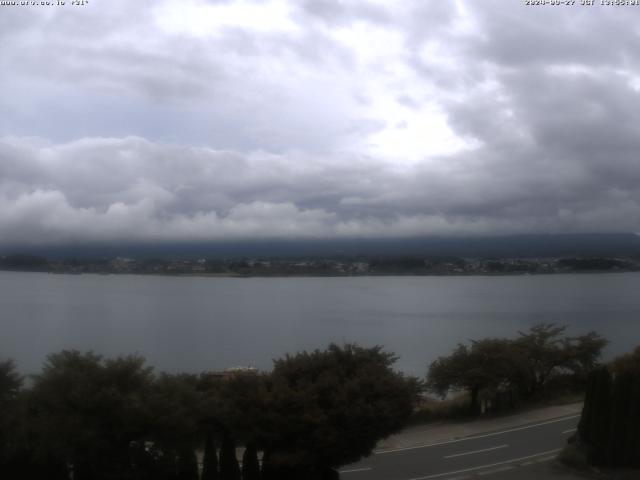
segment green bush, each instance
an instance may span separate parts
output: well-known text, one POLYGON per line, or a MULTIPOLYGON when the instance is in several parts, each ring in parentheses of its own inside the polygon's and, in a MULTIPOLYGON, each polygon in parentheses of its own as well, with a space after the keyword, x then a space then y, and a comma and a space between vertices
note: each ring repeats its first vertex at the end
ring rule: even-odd
POLYGON ((409 424, 415 425, 439 421, 464 418, 469 416, 469 396, 466 394, 461 394, 454 397, 443 400, 429 399, 424 400, 420 406, 413 413, 409 420, 409 424))

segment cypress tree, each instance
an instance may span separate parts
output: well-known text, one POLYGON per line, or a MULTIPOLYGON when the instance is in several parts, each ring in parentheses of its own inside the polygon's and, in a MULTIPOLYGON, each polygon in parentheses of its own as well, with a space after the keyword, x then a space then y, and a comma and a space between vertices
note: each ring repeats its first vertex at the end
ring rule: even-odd
POLYGON ((578 431, 581 439, 586 445, 589 458, 592 463, 614 467, 640 467, 640 379, 637 374, 627 371, 617 371, 614 378, 607 367, 602 367, 592 373, 589 382, 583 412, 578 431))
POLYGON ((64 462, 48 457, 44 459, 36 460, 31 453, 26 452, 22 452, 16 460, 19 460, 13 465, 9 465, 9 471, 4 473, 8 473, 7 478, 20 478, 62 480, 68 480, 70 477, 70 470, 64 462))
POLYGON ((577 430, 580 440, 585 443, 588 444, 592 442, 592 428, 594 411, 593 406, 593 401, 595 393, 595 389, 597 373, 593 370, 588 376, 584 402, 582 411, 577 430))
POLYGON ((203 463, 202 480, 219 480, 218 465, 218 460, 217 458, 215 442, 211 433, 208 433, 206 437, 203 463))
POLYGON ((593 413, 591 416, 589 441, 590 453, 593 462, 600 464, 606 463, 607 457, 606 453, 610 432, 611 404, 611 390, 612 384, 611 375, 607 367, 603 367, 596 371, 593 399, 593 413))
POLYGON ((628 456, 626 441, 626 432, 630 407, 632 380, 627 373, 622 373, 617 375, 613 383, 610 422, 607 441, 606 439, 606 457, 603 463, 607 465, 616 466, 622 466, 626 464, 626 460, 628 456))
POLYGON ((157 478, 161 480, 177 480, 178 469, 177 458, 175 452, 171 450, 167 450, 158 457, 156 463, 158 470, 157 478))
POLYGON ((220 455, 220 480, 241 480, 241 474, 236 455, 236 448, 234 439, 227 433, 223 436, 223 440, 220 455))
POLYGON ((629 448, 630 460, 629 466, 636 468, 640 468, 640 373, 635 376, 633 383, 633 389, 631 399, 631 407, 629 413, 627 428, 627 440, 629 448))
POLYGON ((191 449, 185 449, 181 451, 178 457, 178 474, 177 476, 178 480, 199 480, 198 470, 197 459, 195 452, 191 449))
POLYGON ((261 474, 262 476, 262 480, 279 480, 274 470, 271 459, 271 453, 266 449, 263 453, 261 474))
POLYGON ((243 455, 242 474, 242 480, 260 480, 261 477, 260 472, 260 467, 257 454, 257 449, 253 443, 249 443, 247 446, 243 455))

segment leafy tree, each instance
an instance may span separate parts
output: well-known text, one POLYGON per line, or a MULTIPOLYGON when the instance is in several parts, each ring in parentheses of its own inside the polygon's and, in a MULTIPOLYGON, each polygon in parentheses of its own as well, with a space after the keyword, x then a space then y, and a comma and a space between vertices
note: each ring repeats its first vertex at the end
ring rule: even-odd
POLYGON ((417 390, 417 384, 390 369, 396 358, 379 347, 363 348, 348 343, 342 347, 332 344, 326 351, 303 352, 276 360, 270 379, 265 411, 260 422, 264 437, 261 442, 265 450, 263 478, 285 478, 294 474, 299 478, 312 478, 320 472, 357 460, 370 453, 379 440, 401 429, 411 413, 417 390))
POLYGON ((633 374, 640 374, 640 345, 631 353, 625 354, 618 357, 612 362, 612 368, 613 372, 619 374, 625 372, 629 372, 633 374))
POLYGON ((452 390, 463 390, 468 392, 470 396, 470 413, 475 414, 480 413, 481 408, 480 403, 481 395, 489 397, 500 390, 512 391, 516 387, 522 375, 522 366, 523 360, 511 341, 503 339, 486 339, 478 341, 473 341, 470 347, 460 344, 450 356, 439 358, 430 365, 427 380, 427 386, 433 391, 443 396, 452 390))
POLYGON ((0 362, 0 401, 4 406, 6 402, 15 398, 19 392, 22 385, 23 379, 16 371, 14 362, 11 360, 8 360, 0 362))
POLYGON ((550 375, 559 367, 566 366, 571 359, 569 351, 563 347, 563 339, 559 336, 566 331, 566 327, 552 324, 539 324, 534 326, 527 332, 519 332, 520 337, 515 343, 527 358, 527 374, 526 385, 527 393, 532 396, 542 389, 550 375))
POLYGON ((199 387, 203 393, 201 422, 222 436, 231 432, 233 433, 233 438, 244 444, 252 443, 256 444, 260 443, 264 433, 261 422, 265 412, 267 392, 268 375, 251 371, 241 371, 227 374, 224 379, 218 377, 200 376, 199 387))
POLYGON ((430 365, 427 377, 427 384, 430 390, 443 396, 452 391, 465 391, 469 393, 471 414, 480 413, 482 399, 494 400, 506 394, 513 406, 514 399, 521 396, 532 398, 540 394, 547 385, 550 379, 561 373, 568 373, 581 382, 586 382, 587 374, 596 366, 602 350, 607 341, 593 331, 578 337, 570 337, 562 336, 567 327, 550 324, 540 324, 532 327, 528 332, 520 332, 518 339, 487 339, 472 341, 470 346, 461 344, 448 356, 440 357, 430 365))
POLYGON ((527 360, 527 373, 525 387, 529 396, 533 396, 539 393, 546 385, 551 376, 561 371, 566 371, 585 380, 589 372, 595 367, 603 349, 608 341, 595 332, 590 332, 585 335, 574 337, 560 336, 566 332, 566 326, 558 326, 554 324, 539 324, 534 326, 527 332, 519 332, 520 337, 515 343, 527 360))
POLYGON ((112 360, 103 360, 100 356, 89 353, 82 354, 76 351, 65 351, 48 357, 41 374, 35 377, 30 399, 31 422, 34 426, 34 434, 37 439, 38 451, 36 455, 42 458, 48 457, 73 465, 74 477, 79 480, 116 478, 130 469, 130 444, 143 436, 147 429, 148 421, 145 398, 152 380, 151 369, 144 365, 144 359, 137 357, 125 357, 112 360))
POLYGON ((162 373, 155 380, 151 386, 147 401, 148 412, 154 418, 149 435, 150 439, 163 451, 177 453, 186 449, 194 449, 201 440, 201 432, 199 423, 201 396, 197 389, 198 376, 189 374, 172 374, 162 373))
POLYGON ((588 374, 596 368, 599 364, 599 360, 603 349, 608 344, 607 340, 594 331, 591 331, 586 334, 578 337, 567 338, 563 340, 563 347, 567 353, 567 362, 563 367, 567 369, 580 378, 586 381, 588 374))
POLYGON ((16 440, 20 427, 18 415, 22 413, 18 400, 23 380, 21 376, 16 372, 15 365, 11 360, 0 362, 0 468, 6 469, 9 468, 9 463, 15 462, 19 447, 16 440))

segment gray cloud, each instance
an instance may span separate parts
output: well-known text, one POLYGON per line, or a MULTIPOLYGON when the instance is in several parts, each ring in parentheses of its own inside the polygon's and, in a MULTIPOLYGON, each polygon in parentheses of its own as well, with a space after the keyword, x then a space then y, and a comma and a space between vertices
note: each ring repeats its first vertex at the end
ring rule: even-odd
POLYGON ((61 243, 73 241, 159 241, 246 238, 304 238, 610 231, 640 230, 639 147, 640 77, 634 9, 621 7, 527 8, 515 2, 354 2, 224 1, 190 0, 181 4, 182 19, 169 1, 151 6, 117 0, 87 8, 46 10, 3 6, 0 40, 13 46, 0 52, 0 68, 9 73, 0 80, 0 88, 12 94, 0 96, 0 202, 0 243, 61 243))
POLYGON ((630 220, 637 222, 639 192, 622 186, 594 189, 594 172, 586 163, 574 166, 580 170, 567 169, 565 164, 507 170, 500 164, 480 157, 476 163, 448 161, 431 167, 419 166, 400 173, 387 163, 363 159, 310 158, 303 154, 274 155, 259 153, 246 155, 201 148, 152 143, 137 137, 117 139, 86 139, 69 144, 38 146, 23 140, 6 140, 0 144, 0 159, 15 159, 2 163, 0 190, 0 229, 3 243, 117 240, 202 240, 252 237, 277 238, 308 238, 417 235, 426 234, 480 234, 541 231, 568 231, 589 229, 593 224, 616 230, 627 228, 630 220), (565 188, 572 181, 575 185, 570 191, 565 188))

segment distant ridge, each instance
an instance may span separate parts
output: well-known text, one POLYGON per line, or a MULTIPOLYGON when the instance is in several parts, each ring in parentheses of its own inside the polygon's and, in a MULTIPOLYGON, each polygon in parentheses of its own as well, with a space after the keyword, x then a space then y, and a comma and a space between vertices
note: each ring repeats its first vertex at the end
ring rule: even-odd
POLYGON ((22 253, 53 258, 77 257, 81 258, 122 256, 135 258, 156 257, 190 258, 203 257, 211 258, 234 257, 327 257, 364 255, 369 256, 439 256, 523 258, 542 257, 603 256, 640 256, 640 237, 632 233, 611 233, 607 234, 570 234, 524 235, 464 238, 448 238, 440 237, 396 239, 287 240, 249 241, 197 243, 152 244, 86 245, 42 246, 36 247, 14 245, 0 248, 0 255, 22 253))

